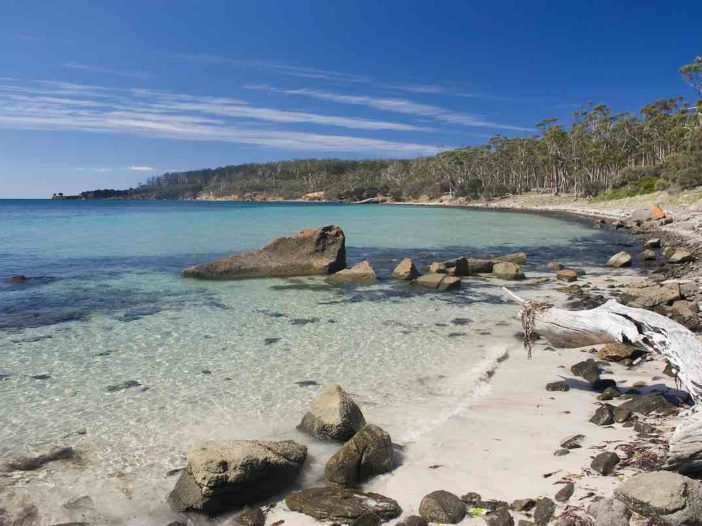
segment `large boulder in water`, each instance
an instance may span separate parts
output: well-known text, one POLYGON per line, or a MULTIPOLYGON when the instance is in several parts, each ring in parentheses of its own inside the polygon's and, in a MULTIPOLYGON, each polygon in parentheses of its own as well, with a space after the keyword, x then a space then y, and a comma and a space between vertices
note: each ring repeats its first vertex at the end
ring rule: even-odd
POLYGON ((328 486, 311 488, 288 495, 285 500, 286 504, 291 510, 302 513, 322 521, 336 522, 346 524, 351 523, 362 516, 371 513, 377 515, 383 522, 397 517, 403 512, 395 500, 375 493, 365 493, 345 488, 328 486))
POLYGON ((368 424, 343 445, 330 459, 325 466, 325 476, 331 482, 347 486, 355 485, 377 475, 391 471, 395 467, 393 455, 393 445, 389 434, 376 425, 368 424))
POLYGON ((311 410, 305 414, 297 429, 304 431, 317 438, 325 440, 347 441, 366 425, 365 419, 359 407, 347 393, 338 385, 327 385, 322 393, 315 401, 311 410))
POLYGON ((499 262, 494 265, 492 273, 497 278, 505 280, 521 280, 525 278, 525 276, 521 266, 512 262, 499 262))
POLYGON ((186 469, 182 473, 168 499, 170 505, 176 512, 197 511, 213 515, 226 511, 239 508, 271 497, 283 490, 294 481, 301 469, 307 456, 307 448, 292 441, 283 441, 279 442, 247 440, 225 442, 207 442, 198 449, 188 454, 186 469))
POLYGON ((282 277, 331 274, 345 268, 346 263, 345 237, 342 229, 334 224, 315 229, 307 229, 289 237, 280 237, 258 250, 233 255, 190 267, 183 272, 184 277, 207 279, 233 279, 267 277, 282 277))

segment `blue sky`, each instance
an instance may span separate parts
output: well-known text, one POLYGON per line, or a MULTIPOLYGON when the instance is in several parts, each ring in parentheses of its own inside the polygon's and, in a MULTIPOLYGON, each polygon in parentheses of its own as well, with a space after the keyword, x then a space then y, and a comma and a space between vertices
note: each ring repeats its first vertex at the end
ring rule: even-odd
POLYGON ((634 111, 655 98, 682 95, 694 100, 694 94, 681 80, 676 70, 702 52, 702 1, 483 2, 461 1, 211 1, 4 1, 0 6, 0 197, 46 197, 57 191, 72 193, 87 189, 128 187, 159 173, 248 162, 311 157, 371 158, 428 155, 442 148, 482 143, 494 134, 529 135, 538 121, 551 116, 565 120, 587 101, 606 102, 618 111, 634 111))

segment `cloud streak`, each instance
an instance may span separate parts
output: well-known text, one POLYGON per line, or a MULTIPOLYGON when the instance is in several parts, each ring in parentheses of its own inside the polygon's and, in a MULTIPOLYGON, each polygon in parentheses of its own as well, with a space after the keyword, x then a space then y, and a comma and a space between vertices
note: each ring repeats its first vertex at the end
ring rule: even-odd
POLYGON ((393 155, 422 155, 436 153, 440 149, 433 145, 363 137, 284 129, 277 126, 287 124, 312 124, 368 130, 383 130, 405 131, 421 129, 416 126, 380 121, 288 111, 253 106, 237 99, 195 96, 164 91, 136 89, 118 89, 49 81, 29 83, 0 82, 0 126, 5 128, 128 134, 149 137, 197 141, 211 141, 244 144, 299 151, 371 153, 393 155))
POLYGON ((94 73, 113 75, 117 76, 141 79, 146 79, 151 78, 151 75, 141 72, 128 71, 89 65, 73 62, 69 62, 61 65, 63 68, 94 73))
POLYGON ((481 116, 453 111, 433 105, 420 103, 406 99, 342 94, 321 90, 304 88, 296 89, 281 89, 268 86, 254 85, 245 85, 250 89, 264 90, 291 95, 302 96, 340 104, 357 105, 369 107, 378 110, 405 114, 426 118, 445 123, 469 127, 475 127, 524 132, 533 131, 532 129, 488 120, 481 116))
POLYGON ((149 172, 154 171, 154 168, 150 166, 142 165, 133 165, 128 167, 128 170, 138 172, 149 172))

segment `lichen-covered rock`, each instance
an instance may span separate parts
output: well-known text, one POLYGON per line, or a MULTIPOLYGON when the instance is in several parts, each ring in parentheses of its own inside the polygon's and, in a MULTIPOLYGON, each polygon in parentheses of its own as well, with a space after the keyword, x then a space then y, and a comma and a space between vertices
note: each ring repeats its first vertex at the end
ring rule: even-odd
POLYGON ((168 498, 168 502, 175 511, 180 512, 194 510, 212 515, 238 508, 266 499, 285 489, 296 478, 302 467, 307 455, 307 448, 292 441, 271 442, 271 441, 242 440, 226 442, 208 442, 188 454, 186 467, 168 498))
POLYGON ((331 482, 348 486, 357 484, 377 475, 391 471, 395 467, 393 455, 393 447, 390 435, 376 425, 367 424, 347 442, 330 458, 325 467, 325 477, 331 482))
POLYGON ((383 522, 398 517, 402 511, 397 502, 389 498, 376 493, 365 493, 345 488, 328 486, 312 488, 290 494, 285 499, 286 504, 291 510, 302 513, 320 520, 348 524, 368 513, 375 513, 383 522))
POLYGON ((455 524, 463 520, 466 514, 466 505, 459 497, 447 491, 439 490, 426 495, 422 500, 419 507, 419 514, 428 522, 436 522, 446 524, 455 524))
POLYGON ((525 276, 521 266, 512 262, 498 262, 493 267, 492 274, 499 279, 508 280, 521 280, 525 278, 525 276))
POLYGON ((322 393, 315 401, 310 411, 305 414, 298 428, 317 438, 324 440, 346 441, 366 425, 365 419, 359 407, 340 385, 327 385, 322 393))
POLYGON ((601 426, 612 425, 614 422, 613 407, 609 404, 604 404, 597 409, 594 414, 589 421, 597 425, 601 426))
POLYGON ((600 379, 599 368, 595 360, 591 358, 577 363, 570 367, 572 374, 583 378, 590 383, 594 383, 600 379))
POLYGON ((412 515, 407 517, 403 520, 394 526, 428 526, 426 521, 420 516, 416 515, 412 515))
POLYGON ((537 501, 533 511, 533 521, 538 526, 544 526, 548 524, 554 515, 556 508, 555 503, 549 498, 539 498, 537 501))
POLYGON ((651 393, 636 396, 619 405, 619 408, 625 410, 645 415, 652 413, 669 414, 675 410, 674 406, 669 402, 661 394, 651 393))
POLYGON ((555 494, 554 499, 558 502, 566 502, 571 498, 574 493, 575 487, 573 483, 567 483, 555 494))
POLYGON ((675 526, 702 526, 702 482, 669 471, 659 471, 636 474, 615 490, 615 497, 625 504, 628 509, 653 520, 655 524, 661 524, 675 526))
POLYGON ((419 276, 419 272, 412 258, 407 257, 409 258, 405 258, 397 265, 392 274, 394 278, 402 280, 414 280, 419 276))
POLYGON ((631 255, 625 251, 621 251, 613 256, 607 261, 607 266, 617 268, 623 267, 627 267, 631 265, 633 259, 631 255))
POLYGON ((328 274, 344 269, 346 265, 345 237, 341 228, 335 225, 331 225, 319 228, 304 230, 290 237, 280 237, 258 250, 233 255, 190 267, 184 270, 183 276, 204 279, 234 279, 264 277, 281 277, 328 274))
POLYGON ((602 360, 611 361, 620 361, 627 358, 631 358, 636 351, 636 348, 626 344, 620 343, 608 343, 597 352, 597 357, 602 360))
POLYGON ((343 269, 330 275, 326 278, 327 282, 334 284, 347 283, 372 283, 376 281, 376 273, 368 261, 364 260, 347 269, 343 269))
POLYGON ((502 507, 489 514, 485 518, 485 523, 489 526, 514 526, 514 520, 508 509, 504 507, 502 507))
POLYGON ((663 285, 655 285, 644 287, 628 287, 621 298, 623 302, 630 306, 649 309, 660 305, 664 305, 682 299, 681 289, 679 283, 668 283, 663 285))

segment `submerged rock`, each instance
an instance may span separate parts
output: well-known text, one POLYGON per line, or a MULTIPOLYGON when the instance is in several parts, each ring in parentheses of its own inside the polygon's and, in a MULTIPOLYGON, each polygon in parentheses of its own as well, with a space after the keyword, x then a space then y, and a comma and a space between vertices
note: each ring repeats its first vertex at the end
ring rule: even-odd
POLYGON ((606 266, 618 268, 631 266, 633 259, 631 255, 625 251, 620 251, 609 259, 606 266))
POLYGON ((21 456, 10 459, 4 464, 0 465, 0 472, 15 471, 32 471, 40 468, 50 462, 62 460, 73 460, 76 456, 76 452, 72 447, 64 446, 59 446, 53 448, 46 453, 31 457, 27 457, 21 456))
POLYGON ((330 440, 345 441, 351 438, 367 424, 359 407, 340 385, 327 385, 322 393, 315 401, 311 410, 305 414, 298 428, 321 440, 330 440))
POLYGON ((455 524, 463 520, 466 514, 466 505, 459 497, 447 491, 439 490, 426 495, 422 500, 419 507, 419 514, 428 522, 435 522, 445 524, 455 524))
POLYGON ((12 275, 7 279, 8 283, 13 284, 17 284, 26 283, 29 279, 27 276, 23 275, 12 275))
POLYGON ((319 520, 349 524, 365 514, 374 512, 383 522, 398 517, 402 511, 397 502, 389 498, 376 493, 365 493, 345 488, 331 486, 311 488, 290 494, 285 499, 286 504, 291 510, 305 514, 319 520))
POLYGON ((345 236, 341 228, 335 225, 331 225, 319 228, 304 230, 290 237, 280 237, 258 250, 237 254, 190 267, 183 272, 183 276, 204 279, 231 279, 265 277, 283 277, 328 274, 342 270, 346 264, 345 236))
POLYGON ((376 475, 382 474, 390 471, 395 467, 393 455, 393 445, 389 434, 376 425, 367 424, 336 452, 327 463, 325 469, 325 477, 331 482, 348 486, 362 482, 376 475))
POLYGON ((578 276, 577 272, 571 269, 563 269, 556 272, 556 279, 567 282, 572 282, 577 280, 578 276))
POLYGON ((521 266, 512 262, 499 262, 494 265, 492 274, 497 278, 505 280, 521 280, 525 278, 525 276, 521 266))
POLYGON ((302 467, 307 455, 307 448, 292 441, 273 442, 269 441, 242 440, 226 442, 208 442, 188 454, 186 469, 181 474, 167 501, 175 512, 198 511, 212 515, 239 508, 268 498, 285 489, 296 478, 302 467))
POLYGON ((416 279, 419 275, 419 272, 412 258, 407 257, 409 258, 405 258, 397 265, 392 274, 394 278, 402 280, 408 280, 408 281, 416 279))
POLYGON ((338 271, 326 278, 327 282, 335 284, 352 282, 353 283, 371 283, 376 281, 376 274, 369 262, 364 260, 356 264, 351 268, 338 271))

